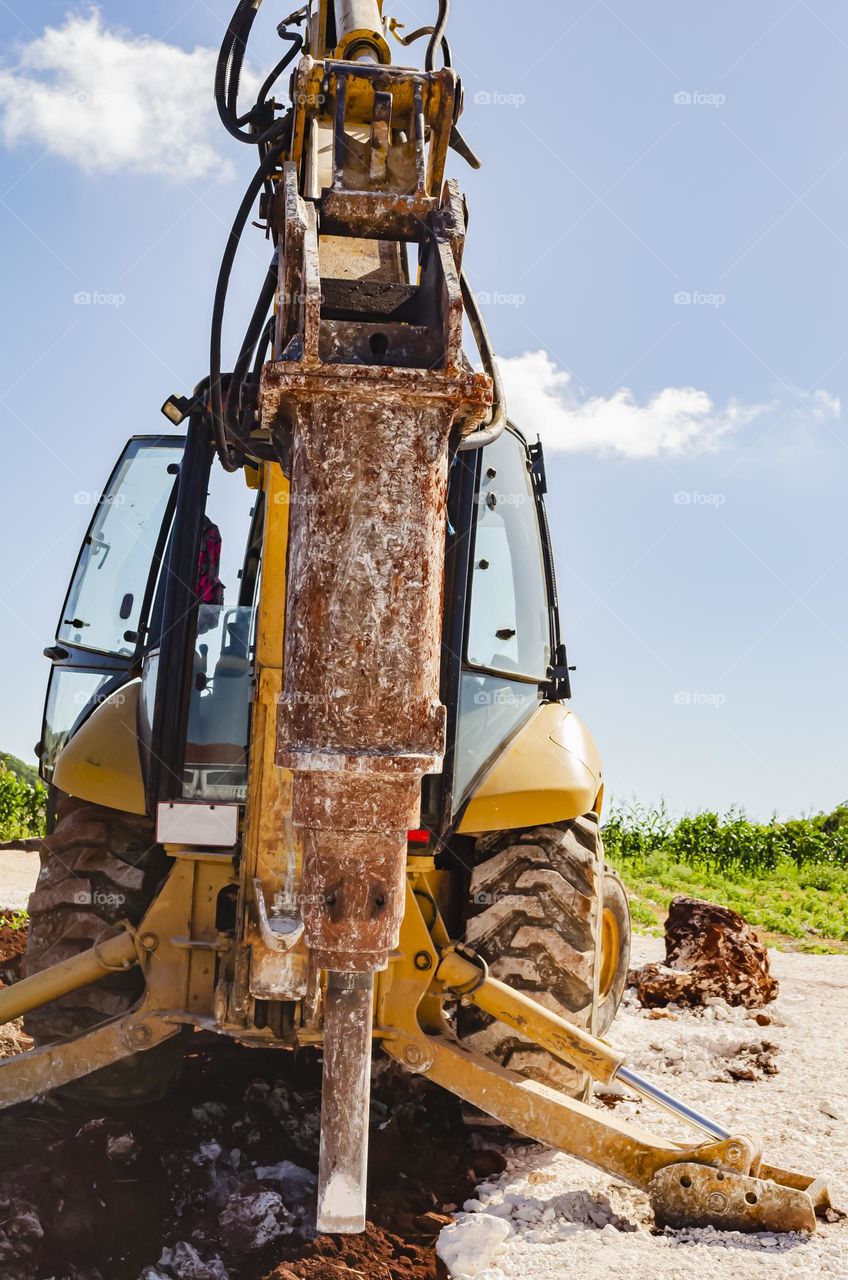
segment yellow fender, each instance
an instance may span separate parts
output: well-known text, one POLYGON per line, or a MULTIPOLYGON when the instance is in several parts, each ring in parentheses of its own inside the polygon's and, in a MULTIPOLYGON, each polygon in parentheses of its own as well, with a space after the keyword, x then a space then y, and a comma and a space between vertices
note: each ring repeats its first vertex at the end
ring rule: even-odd
POLYGON ((543 703, 501 752, 472 794, 458 828, 461 834, 475 834, 541 825, 578 817, 599 806, 603 788, 601 761, 597 748, 587 728, 575 713, 561 703, 543 703))
POLYGON ((58 755, 53 777, 54 786, 65 793, 106 807, 137 814, 146 813, 145 789, 139 750, 137 716, 141 679, 136 679, 106 697, 83 723, 58 755))

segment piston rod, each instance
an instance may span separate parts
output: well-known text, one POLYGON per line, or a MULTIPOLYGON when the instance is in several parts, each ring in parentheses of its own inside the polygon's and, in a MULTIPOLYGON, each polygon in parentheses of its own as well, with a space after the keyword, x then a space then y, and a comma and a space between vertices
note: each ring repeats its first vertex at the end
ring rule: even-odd
POLYGON ((622 1055, 611 1046, 579 1027, 568 1023, 527 996, 488 976, 476 961, 454 947, 443 952, 435 977, 456 994, 537 1043, 562 1060, 588 1073, 596 1080, 606 1084, 618 1081, 671 1114, 718 1140, 730 1138, 730 1132, 625 1066, 622 1055))
POLYGON ((725 1140, 731 1136, 731 1132, 625 1066, 620 1066, 615 1073, 613 1079, 625 1085, 644 1099, 650 1101, 668 1113, 690 1124, 716 1139, 725 1140))

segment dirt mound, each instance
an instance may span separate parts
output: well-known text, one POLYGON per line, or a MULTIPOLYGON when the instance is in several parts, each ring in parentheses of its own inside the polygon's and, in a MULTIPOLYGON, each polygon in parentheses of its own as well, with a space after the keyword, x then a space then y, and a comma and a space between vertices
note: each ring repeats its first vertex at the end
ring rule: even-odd
POLYGON ((11 922, 16 919, 16 913, 11 911, 0 908, 0 971, 11 968, 26 949, 28 931, 26 925, 15 925, 11 922))
POLYGON ((45 1275, 80 1280, 285 1280, 286 1274, 305 1280, 361 1275, 374 1280, 428 1280, 436 1275, 434 1244, 447 1212, 470 1196, 479 1180, 498 1173, 505 1166, 499 1152, 480 1147, 477 1137, 462 1125, 458 1102, 425 1081, 385 1067, 376 1071, 371 1132, 368 1234, 363 1237, 316 1237, 314 1221, 321 1063, 315 1054, 294 1055, 245 1049, 217 1037, 197 1035, 180 1088, 160 1103, 122 1112, 94 1112, 53 1096, 0 1113, 0 1273, 4 1280, 41 1280, 45 1275))
POLYGON ((369 1223, 365 1235, 352 1237, 320 1237, 305 1247, 299 1260, 278 1266, 266 1280, 352 1280, 357 1276, 371 1279, 378 1277, 382 1280, 435 1280, 437 1274, 435 1255, 432 1242, 425 1246, 414 1244, 369 1223))

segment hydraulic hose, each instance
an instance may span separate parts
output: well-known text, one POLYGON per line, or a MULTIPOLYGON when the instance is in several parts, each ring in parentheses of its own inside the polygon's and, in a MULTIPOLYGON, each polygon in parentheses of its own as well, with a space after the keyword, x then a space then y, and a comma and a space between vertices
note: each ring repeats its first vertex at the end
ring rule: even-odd
POLYGON ((503 385, 497 363, 483 316, 466 276, 463 272, 460 277, 460 285, 466 312, 485 371, 492 378, 493 390, 492 411, 484 427, 463 438, 457 447, 460 452, 478 449, 493 442, 502 434, 507 422, 503 385))
MULTIPOLYGON (((436 29, 432 26, 422 26, 403 36, 399 34, 397 29, 393 29, 393 34, 398 43, 406 47, 412 44, 424 35, 432 35, 436 29)), ((446 36, 442 36, 441 42, 443 65, 447 67, 452 67, 452 54, 450 45, 446 36)))
POLYGON ((258 93, 254 106, 242 116, 238 115, 238 93, 248 39, 262 0, 239 0, 224 37, 217 60, 214 85, 215 100, 219 116, 227 131, 239 141, 262 147, 279 133, 280 123, 275 121, 259 134, 255 131, 266 112, 268 95, 275 82, 293 60, 303 46, 303 39, 300 34, 286 31, 284 27, 277 28, 280 37, 290 43, 291 47, 266 78, 258 93))
POLYGON ((278 251, 273 255, 256 304, 243 340, 241 350, 233 370, 228 391, 227 406, 224 417, 228 436, 231 438, 238 435, 239 423, 239 404, 242 385, 250 367, 253 355, 265 328, 269 310, 273 302, 277 283, 278 251))
POLYGON ((444 37, 449 15, 449 0, 439 0, 438 16, 428 44, 425 56, 425 71, 434 71, 436 54, 444 37))
POLYGON ((238 88, 248 37, 262 0, 239 0, 224 36, 217 59, 214 83, 214 94, 219 117, 229 133, 240 141, 251 142, 253 138, 241 130, 235 109, 238 93, 238 88))
POLYGON ((285 138, 269 150, 250 182, 232 225, 220 267, 213 306, 210 340, 210 413, 219 461, 227 472, 238 470, 239 462, 232 453, 222 407, 221 358, 223 319, 230 276, 241 236, 250 217, 254 203, 266 179, 281 157, 287 145, 285 138))

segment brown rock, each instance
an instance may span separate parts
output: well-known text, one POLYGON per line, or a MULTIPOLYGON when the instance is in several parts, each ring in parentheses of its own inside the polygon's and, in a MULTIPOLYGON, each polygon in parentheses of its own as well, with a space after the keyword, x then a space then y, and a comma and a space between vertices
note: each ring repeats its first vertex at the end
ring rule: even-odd
POLYGON ((728 908, 684 896, 673 898, 665 926, 666 960, 664 964, 650 964, 632 973, 639 1001, 649 1009, 670 1004, 704 1005, 710 998, 722 998, 730 1005, 757 1008, 775 999, 779 990, 778 981, 771 975, 766 948, 742 916, 728 908))
POLYGON ((431 1211, 417 1216, 415 1219, 415 1225, 422 1233, 437 1236, 445 1226, 450 1224, 453 1220, 451 1216, 431 1211))

